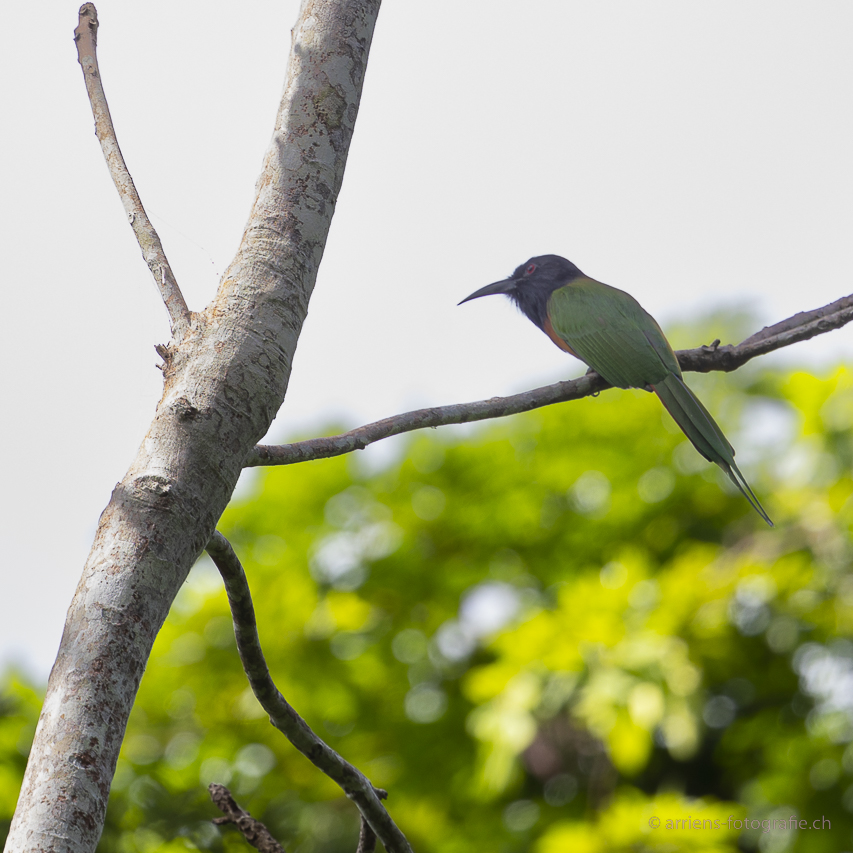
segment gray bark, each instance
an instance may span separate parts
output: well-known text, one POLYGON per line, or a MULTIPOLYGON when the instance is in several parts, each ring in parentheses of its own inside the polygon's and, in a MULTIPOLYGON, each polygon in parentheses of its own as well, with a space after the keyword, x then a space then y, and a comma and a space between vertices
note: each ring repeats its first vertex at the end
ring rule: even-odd
POLYGON ((101 517, 92 549, 71 604, 7 844, 6 851, 93 851, 101 834, 108 794, 128 716, 154 640, 183 581, 212 534, 234 488, 247 455, 269 427, 284 398, 294 354, 340 187, 359 102, 367 58, 380 0, 303 0, 292 43, 286 84, 250 218, 237 255, 224 276, 214 303, 193 317, 182 337, 163 349, 165 388, 153 421, 126 476, 115 489, 101 517))

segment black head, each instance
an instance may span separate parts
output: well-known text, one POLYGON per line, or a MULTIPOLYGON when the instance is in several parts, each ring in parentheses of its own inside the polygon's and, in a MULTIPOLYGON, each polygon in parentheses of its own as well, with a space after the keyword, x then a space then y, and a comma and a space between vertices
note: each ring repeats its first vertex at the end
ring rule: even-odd
POLYGON ((479 297, 495 294, 504 294, 514 301, 521 311, 543 331, 547 304, 552 292, 584 274, 572 263, 558 255, 542 255, 530 259, 518 267, 508 279, 488 285, 476 291, 464 299, 460 304, 479 297))

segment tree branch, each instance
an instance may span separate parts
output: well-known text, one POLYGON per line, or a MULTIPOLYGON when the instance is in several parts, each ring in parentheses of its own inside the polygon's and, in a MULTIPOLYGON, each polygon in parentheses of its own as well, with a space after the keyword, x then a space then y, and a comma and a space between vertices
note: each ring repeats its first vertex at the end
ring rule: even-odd
POLYGON ((74 34, 80 64, 83 70, 85 83, 95 121, 96 135, 99 141, 111 175, 145 260, 168 311, 173 337, 180 337, 181 330, 189 323, 190 313, 170 266, 155 228, 148 218, 120 150, 103 88, 96 54, 98 22, 96 9, 93 3, 86 3, 79 9, 79 22, 74 34))
MULTIPOLYGON (((359 427, 339 435, 312 439, 279 446, 257 445, 249 454, 243 466, 250 467, 285 465, 346 454, 386 438, 415 430, 503 417, 594 395, 612 386, 591 370, 579 379, 560 382, 508 397, 496 397, 488 400, 423 409, 397 415, 359 427)), ((719 346, 719 340, 711 345, 677 352, 677 357, 683 370, 695 372, 734 371, 753 358, 839 328, 853 320, 853 296, 847 296, 821 308, 799 313, 774 325, 764 328, 738 345, 719 346)))
MULTIPOLYGON (((291 47, 284 88, 250 214, 237 254, 222 279, 214 301, 202 312, 194 313, 189 331, 173 341, 164 373, 164 389, 157 410, 129 468, 101 514, 92 547, 68 613, 5 848, 20 853, 62 849, 63 853, 94 853, 100 834, 124 730, 155 639, 188 573, 212 535, 237 482, 247 454, 266 433, 285 396, 295 352, 343 179, 380 0, 303 0, 294 29, 281 35, 281 48, 291 47)), ((78 34, 87 83, 95 83, 93 12, 88 7, 78 34)))
POLYGON ((213 802, 226 816, 212 820, 215 825, 222 825, 233 823, 242 834, 248 843, 263 853, 285 853, 285 849, 272 835, 264 824, 253 817, 238 805, 228 789, 224 786, 215 783, 208 786, 209 793, 213 802))
POLYGON ((390 417, 335 436, 317 438, 279 446, 257 445, 248 456, 244 467, 284 465, 341 455, 364 448, 382 439, 423 428, 466 423, 512 415, 560 402, 583 398, 610 387, 598 374, 589 373, 579 379, 561 382, 508 397, 497 397, 486 400, 417 410, 390 417))
POLYGON ((375 834, 362 814, 358 844, 356 853, 374 853, 377 839, 375 834))
POLYGON ((801 312, 771 326, 765 327, 736 346, 728 345, 723 347, 715 346, 677 352, 682 370, 700 372, 722 371, 729 372, 736 370, 751 359, 840 328, 853 320, 853 295, 843 297, 825 306, 806 312, 801 312))
POLYGON ((410 845, 380 801, 388 794, 375 788, 362 773, 321 740, 279 692, 270 675, 260 644, 250 590, 242 567, 231 545, 217 530, 205 548, 222 575, 231 609, 239 654, 252 690, 265 711, 269 714, 271 723, 285 735, 292 744, 324 773, 336 782, 356 805, 371 829, 382 842, 388 853, 412 853, 410 845))

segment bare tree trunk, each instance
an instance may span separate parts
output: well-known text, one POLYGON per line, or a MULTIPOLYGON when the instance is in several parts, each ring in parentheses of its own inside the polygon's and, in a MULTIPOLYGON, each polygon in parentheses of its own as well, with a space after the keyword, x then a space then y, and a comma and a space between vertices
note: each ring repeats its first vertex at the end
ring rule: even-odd
POLYGON ((340 187, 359 102, 367 58, 380 0, 303 0, 292 44, 287 80, 251 215, 235 260, 226 272, 214 302, 191 320, 178 339, 160 351, 165 356, 165 388, 153 421, 135 459, 101 516, 95 540, 68 615, 7 844, 6 851, 93 851, 101 834, 109 790, 128 716, 154 640, 187 573, 207 543, 231 495, 247 455, 269 427, 284 398, 294 354, 340 187))

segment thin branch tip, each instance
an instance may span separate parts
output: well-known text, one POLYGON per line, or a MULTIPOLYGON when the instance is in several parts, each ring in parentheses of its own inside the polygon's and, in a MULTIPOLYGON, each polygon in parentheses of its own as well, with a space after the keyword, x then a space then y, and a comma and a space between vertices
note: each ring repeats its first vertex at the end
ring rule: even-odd
POLYGON ((85 3, 79 8, 78 15, 78 27, 74 32, 75 42, 81 37, 82 33, 77 31, 82 27, 85 26, 95 29, 93 34, 96 38, 96 33, 98 25, 98 20, 96 6, 92 3, 85 3))
POLYGON ((95 130, 110 173, 126 212, 127 217, 168 313, 173 337, 180 340, 190 323, 190 312, 175 278, 156 230, 147 215, 121 152, 111 117, 102 82, 97 56, 98 16, 94 3, 84 3, 79 9, 77 26, 74 31, 74 39, 95 123, 95 130))

